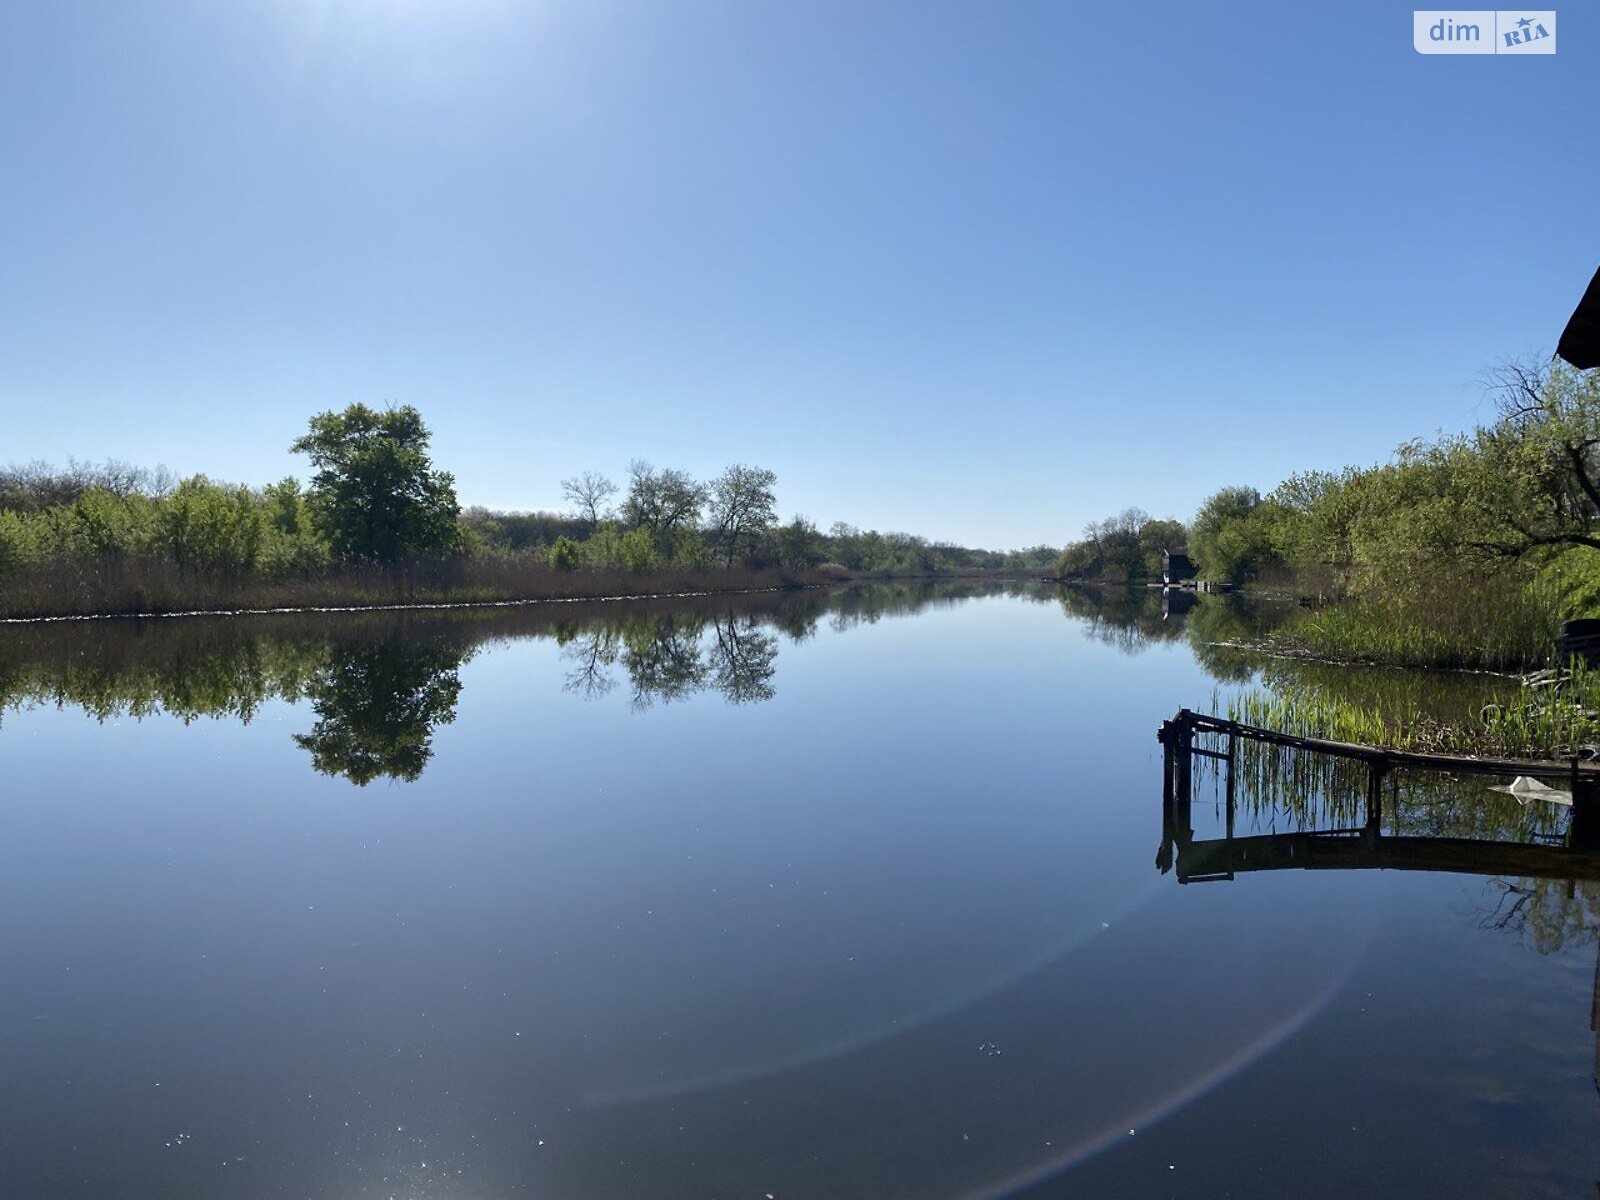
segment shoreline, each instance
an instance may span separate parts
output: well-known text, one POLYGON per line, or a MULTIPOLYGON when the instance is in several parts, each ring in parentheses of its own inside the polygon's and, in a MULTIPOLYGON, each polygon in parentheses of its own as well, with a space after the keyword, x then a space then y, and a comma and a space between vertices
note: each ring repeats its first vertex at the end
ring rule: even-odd
POLYGON ((60 623, 287 615, 464 610, 529 607, 547 605, 667 600, 816 590, 860 584, 921 581, 936 582, 963 580, 1026 583, 1038 582, 1037 577, 1021 573, 938 572, 913 574, 864 573, 818 579, 816 572, 805 572, 806 578, 784 571, 773 582, 745 583, 727 586, 679 587, 632 591, 601 588, 592 593, 531 595, 481 598, 376 601, 372 603, 296 603, 185 608, 133 608, 78 612, 52 612, 0 617, 0 627, 60 623))
POLYGON ((315 605, 151 611, 107 612, 16 617, 0 617, 0 626, 76 622, 260 616, 299 614, 338 614, 372 612, 391 612, 526 607, 551 604, 571 604, 670 599, 812 590, 844 585, 853 581, 841 581, 838 585, 823 583, 776 584, 770 586, 552 597, 531 597, 497 600, 475 600, 380 603, 361 605, 315 605))

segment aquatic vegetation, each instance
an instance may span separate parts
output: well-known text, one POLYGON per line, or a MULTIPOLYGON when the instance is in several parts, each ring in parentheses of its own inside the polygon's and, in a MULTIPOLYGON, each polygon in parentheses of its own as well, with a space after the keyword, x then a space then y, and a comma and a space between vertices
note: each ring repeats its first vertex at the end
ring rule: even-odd
POLYGON ((1600 751, 1600 671, 1576 661, 1562 672, 1544 672, 1515 687, 1486 679, 1483 704, 1473 712, 1444 715, 1412 707, 1397 709, 1340 696, 1325 684, 1285 681, 1275 688, 1258 688, 1244 692, 1229 702, 1226 714, 1232 719, 1293 734, 1400 749, 1489 756, 1549 758, 1576 755, 1591 757, 1600 751))
POLYGON ((1331 660, 1429 668, 1513 671, 1547 665, 1553 659, 1559 609, 1554 597, 1535 589, 1505 588, 1487 580, 1461 580, 1413 597, 1347 601, 1305 613, 1271 634, 1264 645, 1271 651, 1331 660))

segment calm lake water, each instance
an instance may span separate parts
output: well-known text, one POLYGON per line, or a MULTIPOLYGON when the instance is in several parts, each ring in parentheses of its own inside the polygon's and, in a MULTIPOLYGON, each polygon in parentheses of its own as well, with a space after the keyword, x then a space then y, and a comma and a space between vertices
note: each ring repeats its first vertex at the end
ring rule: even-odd
MULTIPOLYGON (((1215 599, 1163 619, 1158 596, 1097 597, 1032 586, 910 585, 822 593, 444 612, 71 623, 0 627, 0 964, 0 1197, 343 1197, 709 1200, 976 1200, 981 1197, 1593 1196, 1600 1167, 1595 1031, 1596 885, 1486 873, 1266 870, 1201 884, 1164 871, 1159 724, 1182 705, 1206 710, 1264 671, 1275 686, 1420 690, 1432 704, 1472 703, 1486 683, 1294 670, 1219 645, 1249 617, 1215 599)), ((1384 831, 1560 844, 1564 817, 1462 783, 1405 783, 1384 831)), ((1244 765, 1236 834, 1347 824, 1347 779, 1264 760, 1244 765)), ((1226 827, 1215 779, 1200 779, 1195 837, 1226 827)))

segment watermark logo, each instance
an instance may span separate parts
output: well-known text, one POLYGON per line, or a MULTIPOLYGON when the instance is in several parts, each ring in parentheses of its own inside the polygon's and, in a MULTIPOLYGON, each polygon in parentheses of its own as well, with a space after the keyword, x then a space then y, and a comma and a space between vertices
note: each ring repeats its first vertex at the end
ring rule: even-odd
POLYGON ((1414 48, 1420 54, 1554 54, 1556 50, 1556 11, 1549 10, 1415 10, 1414 15, 1414 48))

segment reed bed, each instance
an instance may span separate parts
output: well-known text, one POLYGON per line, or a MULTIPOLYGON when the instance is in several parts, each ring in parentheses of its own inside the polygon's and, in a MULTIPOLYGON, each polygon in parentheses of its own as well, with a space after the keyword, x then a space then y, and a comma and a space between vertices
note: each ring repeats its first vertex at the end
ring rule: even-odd
POLYGON ((1276 652, 1329 660, 1427 668, 1519 672, 1551 664, 1560 614, 1560 600, 1551 590, 1481 579, 1438 580, 1436 585, 1414 595, 1373 600, 1352 599, 1304 613, 1268 636, 1267 647, 1276 652))
POLYGON ((1397 712, 1339 697, 1322 688, 1290 686, 1274 690, 1252 689, 1229 700, 1228 718, 1288 733, 1404 750, 1503 757, 1543 758, 1594 757, 1600 754, 1600 672, 1576 660, 1566 671, 1549 673, 1514 688, 1495 688, 1476 711, 1448 718, 1414 709, 1397 712))
MULTIPOLYGON (((1235 801, 1242 834, 1355 831, 1366 825, 1368 773, 1364 764, 1297 749, 1243 741, 1237 746, 1234 768, 1235 801)), ((1491 790, 1491 779, 1398 769, 1384 779, 1382 828, 1390 835, 1465 838, 1490 841, 1553 842, 1565 836, 1571 811, 1548 803, 1520 804, 1513 796, 1491 790)), ((1198 768, 1196 779, 1211 778, 1220 805, 1220 776, 1228 768, 1212 764, 1198 768)))
POLYGON ((718 591, 729 592, 823 585, 851 577, 837 569, 798 570, 741 568, 667 569, 642 573, 603 568, 562 571, 523 557, 406 562, 390 566, 354 565, 300 577, 231 579, 192 574, 167 563, 57 564, 0 577, 0 618, 11 618, 313 608, 356 608, 397 605, 486 603, 640 596, 718 591))

